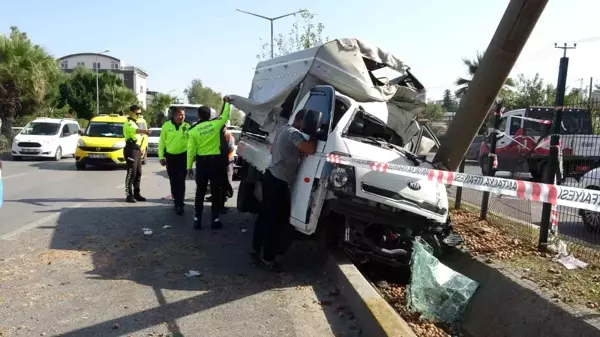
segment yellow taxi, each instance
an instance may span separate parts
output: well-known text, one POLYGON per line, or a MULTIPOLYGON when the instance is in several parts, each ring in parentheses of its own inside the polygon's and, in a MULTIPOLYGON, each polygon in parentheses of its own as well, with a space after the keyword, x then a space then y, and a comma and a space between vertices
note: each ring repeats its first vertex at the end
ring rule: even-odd
MULTIPOLYGON (((120 166, 126 164, 123 152, 125 141, 123 133, 123 125, 127 120, 126 116, 114 114, 108 115, 100 115, 91 119, 87 127, 81 134, 77 147, 75 155, 77 169, 82 170, 89 166, 94 166, 115 165, 120 166)), ((148 135, 142 135, 141 145, 142 157, 142 163, 145 164, 147 159, 148 135)), ((147 129, 147 122, 142 118, 138 118, 137 123, 140 129, 147 129)))

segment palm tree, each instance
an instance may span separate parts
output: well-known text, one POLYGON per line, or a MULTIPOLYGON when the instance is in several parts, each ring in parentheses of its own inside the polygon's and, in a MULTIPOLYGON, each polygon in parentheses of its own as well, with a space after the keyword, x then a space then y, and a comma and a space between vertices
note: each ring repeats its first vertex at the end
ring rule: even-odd
POLYGON ((154 124, 160 126, 164 121, 165 117, 165 113, 171 104, 175 102, 176 98, 168 94, 158 93, 152 100, 151 106, 148 109, 152 118, 149 122, 154 125, 154 124))
POLYGON ((41 104, 45 96, 52 88, 50 82, 60 70, 55 59, 48 54, 41 46, 32 43, 26 33, 22 32, 16 27, 12 27, 9 35, 0 35, 0 118, 2 122, 0 133, 11 141, 12 137, 12 123, 15 116, 21 109, 21 97, 27 97, 41 104))
POLYGON ((113 113, 124 114, 129 108, 133 104, 138 104, 139 102, 135 93, 123 86, 113 85, 109 85, 104 88, 103 95, 103 104, 101 108, 102 112, 110 114, 113 113))
MULTIPOLYGON (((467 67, 467 71, 471 78, 472 79, 467 79, 460 77, 455 81, 455 85, 459 87, 455 92, 455 96, 459 98, 464 97, 471 82, 476 72, 483 57, 481 53, 477 52, 475 60, 466 59, 466 58, 462 60, 464 65, 467 67)), ((515 86, 514 80, 511 78, 507 78, 498 96, 501 97, 505 97, 508 91, 515 86)))

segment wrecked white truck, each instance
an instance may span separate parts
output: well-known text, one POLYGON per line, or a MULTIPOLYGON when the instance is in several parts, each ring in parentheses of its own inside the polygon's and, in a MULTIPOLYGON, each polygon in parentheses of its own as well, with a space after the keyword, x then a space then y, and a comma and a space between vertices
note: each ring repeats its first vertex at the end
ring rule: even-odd
POLYGON ((426 157, 431 148, 439 142, 426 126, 420 126, 414 118, 425 108, 425 88, 400 60, 379 48, 355 39, 337 39, 319 46, 259 63, 256 68, 249 97, 232 96, 236 106, 247 113, 238 148, 241 182, 238 190, 238 211, 257 213, 261 194, 261 177, 269 165, 271 157, 269 147, 278 128, 292 120, 299 109, 305 108, 322 112, 317 130, 301 130, 307 134, 315 134, 318 140, 317 153, 300 159, 296 179, 291 188, 291 214, 289 220, 295 230, 307 236, 315 236, 325 243, 343 247, 346 252, 355 258, 363 260, 376 260, 396 267, 409 263, 413 239, 419 235, 439 252, 460 242, 460 237, 453 233, 448 213, 448 202, 446 186, 424 179, 419 179, 373 170, 367 165, 354 165, 351 160, 361 160, 417 167, 432 168, 426 157), (328 154, 350 159, 350 164, 339 164, 327 160, 328 154))

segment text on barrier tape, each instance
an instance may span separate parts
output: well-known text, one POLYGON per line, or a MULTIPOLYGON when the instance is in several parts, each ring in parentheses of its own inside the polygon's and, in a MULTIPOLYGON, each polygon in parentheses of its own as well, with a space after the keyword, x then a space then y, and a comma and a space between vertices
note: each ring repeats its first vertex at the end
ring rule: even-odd
POLYGON ((544 202, 556 205, 595 211, 600 211, 600 191, 524 181, 446 171, 432 169, 420 167, 398 165, 348 157, 336 154, 314 154, 320 157, 326 157, 328 162, 340 164, 359 166, 375 171, 421 179, 424 177, 428 180, 447 185, 459 186, 480 191, 485 191, 501 195, 510 196, 525 200, 544 202))

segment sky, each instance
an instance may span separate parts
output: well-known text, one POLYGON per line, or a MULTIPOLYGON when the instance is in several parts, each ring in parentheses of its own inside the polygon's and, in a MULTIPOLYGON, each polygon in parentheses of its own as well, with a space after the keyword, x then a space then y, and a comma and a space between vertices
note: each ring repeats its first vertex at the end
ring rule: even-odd
MULTIPOLYGON (((333 1, 305 0, 301 2, 233 0, 208 1, 180 0, 161 1, 121 0, 88 1, 74 0, 0 0, 0 33, 8 32, 10 26, 17 26, 56 58, 74 53, 110 50, 108 54, 148 71, 148 89, 183 96, 183 91, 194 78, 201 79, 205 84, 222 93, 247 96, 262 42, 269 39, 270 30, 268 21, 237 12, 237 8, 272 17, 296 11, 300 6, 317 15, 316 20, 326 25, 324 35, 330 38, 356 38, 373 43, 404 61, 426 87, 429 99, 441 99, 444 89, 454 89, 453 83, 458 76, 466 76, 462 58, 474 58, 477 52, 485 50, 508 4, 509 0, 381 0, 376 3, 355 0, 333 1)), ((547 81, 555 83, 562 50, 554 49, 554 43, 577 42, 577 48, 568 52, 570 59, 568 83, 571 87, 585 87, 592 76, 600 84, 600 31, 594 23, 600 10, 600 0, 550 0, 516 65, 511 76, 522 73, 530 77, 538 73, 547 81)), ((275 21, 275 33, 288 33, 294 21, 294 16, 275 21)))

